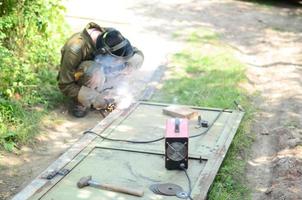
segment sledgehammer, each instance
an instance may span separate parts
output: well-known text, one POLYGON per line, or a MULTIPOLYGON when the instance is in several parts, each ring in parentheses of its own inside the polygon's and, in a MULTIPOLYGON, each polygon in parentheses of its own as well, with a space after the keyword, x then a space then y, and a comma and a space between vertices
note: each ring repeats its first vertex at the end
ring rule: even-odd
POLYGON ((145 193, 141 190, 138 190, 125 187, 116 186, 108 184, 100 183, 97 182, 92 179, 92 176, 86 176, 88 177, 83 177, 77 182, 77 186, 78 188, 82 188, 87 186, 91 186, 96 188, 103 189, 115 192, 123 193, 136 196, 142 197, 144 194, 145 193))

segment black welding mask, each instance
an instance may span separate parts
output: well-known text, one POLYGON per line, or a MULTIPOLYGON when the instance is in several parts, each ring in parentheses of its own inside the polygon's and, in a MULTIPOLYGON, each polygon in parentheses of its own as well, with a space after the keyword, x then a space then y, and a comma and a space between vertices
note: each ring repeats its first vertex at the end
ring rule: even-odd
POLYGON ((132 57, 134 53, 133 47, 127 39, 123 37, 121 33, 117 30, 113 28, 107 28, 106 31, 101 34, 97 37, 96 44, 96 54, 108 54, 114 57, 127 60, 127 59, 132 57))

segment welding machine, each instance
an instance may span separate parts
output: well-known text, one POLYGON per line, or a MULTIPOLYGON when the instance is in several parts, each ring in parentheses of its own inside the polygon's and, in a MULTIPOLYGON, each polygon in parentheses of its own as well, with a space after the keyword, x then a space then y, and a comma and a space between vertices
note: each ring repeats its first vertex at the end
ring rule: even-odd
POLYGON ((165 165, 166 169, 171 170, 178 169, 182 169, 183 165, 184 165, 187 170, 188 166, 188 143, 189 139, 188 126, 188 119, 182 118, 183 119, 177 118, 167 119, 166 125, 165 146, 165 165))

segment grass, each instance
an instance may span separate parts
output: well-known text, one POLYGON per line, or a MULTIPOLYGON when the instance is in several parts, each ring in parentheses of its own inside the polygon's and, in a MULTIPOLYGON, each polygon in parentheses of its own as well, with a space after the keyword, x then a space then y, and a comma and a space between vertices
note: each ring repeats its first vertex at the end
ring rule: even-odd
MULTIPOLYGON (((153 101, 157 101, 207 107, 234 108, 234 100, 240 103, 246 110, 246 114, 230 147, 226 157, 219 171, 208 195, 209 199, 218 200, 236 200, 249 199, 249 191, 244 183, 245 158, 253 138, 248 137, 249 131, 249 126, 252 116, 253 110, 249 102, 249 97, 244 89, 240 88, 239 84, 246 81, 245 72, 245 66, 234 57, 231 49, 225 47, 219 40, 219 35, 206 30, 199 29, 193 32, 184 38, 188 45, 186 49, 172 56, 163 86, 159 92, 155 94, 153 101)), ((182 35, 176 35, 182 37, 182 35)))
POLYGON ((61 94, 56 85, 56 75, 57 73, 55 69, 48 69, 46 70, 41 70, 37 73, 40 78, 35 78, 33 85, 23 85, 18 87, 18 91, 14 91, 10 100, 0 97, 0 147, 8 151, 16 151, 20 145, 33 141, 31 140, 39 131, 41 119, 48 114, 50 109, 54 108, 65 100, 64 96, 61 94))
POLYGON ((61 0, 43 0, 21 1, 3 0, 0 4, 0 14, 1 18, 0 23, 0 113, 0 151, 4 149, 16 152, 21 145, 32 142, 33 136, 38 132, 41 118, 49 113, 49 109, 53 108, 65 99, 63 95, 58 91, 56 79, 60 57, 60 49, 67 36, 69 35, 69 29, 64 19, 64 8, 61 0))
MULTIPOLYGON (((14 32, 13 36, 7 37, 12 40, 6 44, 0 36, 0 70, 1 68, 0 78, 0 151, 4 149, 8 151, 12 151, 17 152, 20 146, 24 144, 33 142, 33 138, 39 131, 41 119, 48 114, 50 109, 54 108, 65 100, 58 88, 56 79, 58 72, 58 66, 60 58, 60 48, 65 40, 65 34, 68 35, 69 29, 65 26, 63 21, 53 19, 55 24, 58 24, 58 27, 52 25, 48 18, 47 22, 49 29, 43 33, 41 30, 34 32, 28 32, 25 37, 20 37, 14 32), (24 43, 24 45, 13 48, 17 43, 24 43), (59 32, 60 26, 64 28, 59 32)), ((15 31, 23 33, 22 29, 28 26, 16 26, 15 31)), ((7 19, 13 18, 15 16, 7 16, 7 19)), ((52 15, 55 15, 54 10, 51 10, 52 15)), ((35 27, 35 23, 31 21, 32 26, 35 27)), ((3 34, 0 28, 0 35, 3 34)), ((52 7, 55 4, 51 3, 52 7)))

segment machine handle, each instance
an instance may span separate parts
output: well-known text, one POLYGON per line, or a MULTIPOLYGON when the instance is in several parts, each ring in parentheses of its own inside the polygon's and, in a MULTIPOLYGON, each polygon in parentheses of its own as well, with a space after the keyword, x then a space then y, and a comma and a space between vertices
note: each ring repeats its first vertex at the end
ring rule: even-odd
POLYGON ((180 119, 179 118, 175 118, 175 133, 179 133, 180 131, 180 119))

